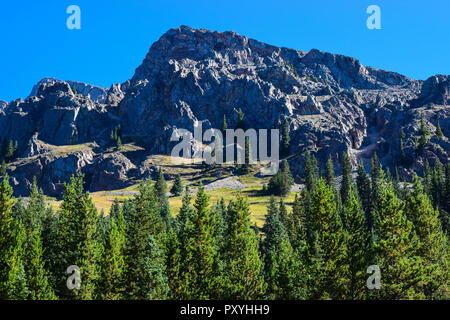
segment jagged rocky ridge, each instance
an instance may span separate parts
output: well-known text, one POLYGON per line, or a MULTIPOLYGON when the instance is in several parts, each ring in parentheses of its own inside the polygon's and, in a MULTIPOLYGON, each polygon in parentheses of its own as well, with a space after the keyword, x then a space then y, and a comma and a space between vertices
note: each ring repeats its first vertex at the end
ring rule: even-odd
POLYGON ((242 108, 247 128, 278 128, 285 117, 291 124, 291 156, 289 161, 297 179, 303 170, 301 156, 308 147, 323 165, 330 154, 338 165, 342 151, 348 152, 354 164, 361 158, 366 162, 376 151, 384 166, 391 167, 398 165, 400 127, 404 130, 406 137, 404 144, 407 161, 400 169, 403 178, 409 178, 412 170, 422 171, 425 157, 432 163, 437 157, 446 164, 450 156, 449 139, 432 137, 425 154, 416 155, 414 138, 418 136, 420 114, 424 115, 430 131, 434 132, 438 120, 445 136, 450 138, 450 109, 447 104, 450 82, 450 75, 435 75, 424 81, 411 79, 396 73, 363 66, 357 59, 314 49, 308 52, 272 46, 231 32, 215 32, 182 27, 170 30, 152 45, 146 57, 131 79, 106 89, 78 82, 44 79, 34 86, 29 97, 8 102, 0 101, 0 130, 2 139, 19 141, 18 159, 10 164, 10 173, 17 195, 27 195, 34 175, 46 194, 57 195, 62 191, 62 184, 75 172, 85 172, 88 190, 118 189, 152 174, 145 164, 145 157, 150 154, 169 154, 173 144, 169 139, 173 131, 181 128, 191 130, 196 122, 202 121, 204 130, 210 127, 220 128, 225 113, 230 128, 237 122, 237 109, 242 108), (111 150, 110 133, 120 123, 124 142, 132 142, 140 148, 134 152, 115 152, 111 150), (76 149, 67 146, 86 144, 86 148, 76 149), (56 148, 61 152, 50 152, 56 148))

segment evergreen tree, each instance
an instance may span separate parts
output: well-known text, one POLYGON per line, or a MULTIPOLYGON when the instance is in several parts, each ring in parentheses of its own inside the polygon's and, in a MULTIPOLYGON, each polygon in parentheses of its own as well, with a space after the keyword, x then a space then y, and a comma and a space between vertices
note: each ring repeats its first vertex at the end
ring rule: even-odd
POLYGON ((305 277, 301 277, 300 268, 298 264, 299 261, 294 253, 290 243, 288 235, 282 223, 278 214, 275 214, 271 220, 265 223, 265 229, 269 231, 263 242, 263 246, 265 249, 265 278, 268 286, 266 296, 270 299, 297 299, 305 297, 305 288, 302 281, 305 277))
POLYGON ((174 196, 179 196, 182 194, 183 190, 183 186, 181 176, 180 174, 177 174, 173 185, 170 191, 174 196))
POLYGON ((248 201, 239 194, 238 194, 235 201, 231 202, 228 211, 228 230, 226 240, 226 247, 224 260, 225 262, 226 287, 224 297, 230 299, 256 299, 264 294, 265 288, 263 270, 263 266, 258 249, 258 238, 251 226, 250 221, 250 213, 248 201))
POLYGON ((101 251, 101 244, 97 238, 98 218, 97 211, 88 193, 85 193, 83 189, 83 175, 72 176, 69 184, 65 184, 65 189, 60 212, 59 212, 57 241, 58 249, 57 261, 58 265, 57 269, 59 280, 56 287, 60 296, 84 300, 97 298, 95 290, 100 273, 99 263, 101 251), (67 275, 64 271, 71 265, 75 265, 80 268, 81 280, 82 284, 80 290, 69 291, 66 286, 67 275))
POLYGON ((215 225, 209 207, 209 199, 201 183, 200 184, 194 206, 196 210, 188 211, 189 214, 184 217, 184 225, 182 230, 181 243, 181 252, 182 262, 180 278, 180 287, 179 294, 182 299, 209 299, 217 297, 219 293, 218 285, 218 280, 219 272, 218 267, 219 257, 214 236, 215 225))
POLYGON ((436 132, 436 136, 439 138, 443 138, 444 136, 440 126, 439 120, 437 123, 436 132))
POLYGON ((20 221, 16 220, 12 223, 12 236, 8 253, 6 254, 5 261, 6 268, 1 271, 3 279, 7 280, 0 284, 0 292, 2 292, 2 296, 4 296, 3 291, 6 295, 5 299, 20 300, 25 300, 29 295, 29 291, 27 285, 27 279, 25 269, 25 263, 24 259, 26 246, 26 234, 25 229, 20 221))
POLYGON ((334 165, 330 155, 329 157, 326 164, 326 183, 332 188, 334 192, 336 191, 335 176, 334 165))
POLYGON ((5 158, 9 159, 13 158, 15 152, 14 145, 12 140, 10 140, 8 145, 7 148, 5 156, 5 158))
POLYGON ((119 137, 117 137, 116 144, 116 150, 120 150, 119 151, 122 149, 122 145, 121 138, 119 137))
POLYGON ((154 187, 156 194, 156 196, 159 201, 160 214, 167 228, 171 227, 172 221, 172 216, 170 210, 170 208, 167 196, 167 184, 164 177, 164 173, 160 167, 159 170, 157 180, 154 187))
POLYGON ((343 153, 342 160, 342 181, 340 191, 341 199, 343 203, 345 203, 349 195, 351 187, 352 181, 352 165, 347 153, 343 153))
POLYGON ((239 108, 238 112, 238 116, 237 123, 235 129, 240 129, 245 130, 246 124, 245 126, 245 121, 244 119, 245 115, 241 108, 239 108))
POLYGON ((442 230, 438 211, 433 209, 431 202, 424 193, 422 184, 416 174, 414 176, 414 189, 408 198, 406 209, 407 209, 408 216, 412 223, 414 231, 420 240, 420 244, 417 249, 419 255, 423 260, 425 264, 425 271, 426 275, 422 290, 425 294, 427 299, 441 298, 446 292, 448 296, 450 279, 449 275, 450 259, 449 253, 448 240, 442 230))
POLYGON ((441 216, 440 216, 443 229, 447 234, 448 235, 450 235, 450 164, 449 162, 445 168, 445 186, 444 201, 443 199, 444 204, 443 208, 440 210, 441 216))
POLYGON ((393 184, 394 191, 397 196, 397 197, 401 198, 402 194, 402 190, 400 186, 400 181, 398 169, 399 168, 395 167, 395 176, 394 176, 392 184, 393 184))
POLYGON ((27 250, 27 259, 28 261, 26 270, 27 276, 27 285, 29 292, 29 298, 33 300, 50 300, 57 299, 51 287, 51 284, 49 278, 50 275, 45 268, 43 250, 41 235, 41 227, 39 224, 32 232, 29 246, 27 250))
POLYGON ((423 180, 424 187, 424 191, 432 201, 432 172, 427 159, 425 160, 424 171, 424 182, 423 180))
POLYGON ((348 266, 348 291, 346 295, 348 299, 362 299, 365 297, 366 289, 365 283, 366 279, 366 268, 370 265, 369 256, 369 234, 365 220, 364 212, 363 211, 358 200, 358 196, 355 189, 352 185, 344 207, 346 224, 346 230, 347 236, 346 243, 347 247, 346 256, 346 263, 348 266))
POLYGON ((318 178, 318 172, 317 161, 316 161, 314 156, 311 156, 309 150, 306 150, 305 157, 304 167, 305 175, 305 182, 306 188, 308 192, 312 192, 317 182, 318 178))
POLYGON ((273 176, 271 178, 268 185, 268 190, 271 194, 284 196, 289 194, 291 188, 294 183, 287 160, 283 160, 282 164, 280 168, 277 173, 273 176))
POLYGON ((413 229, 412 223, 408 221, 404 212, 404 203, 400 200, 396 196, 391 185, 383 185, 381 189, 379 200, 377 221, 375 227, 376 240, 374 244, 374 248, 376 257, 376 263, 380 269, 382 277, 382 286, 378 293, 379 297, 383 299, 412 299, 423 298, 423 294, 419 291, 422 285, 423 271, 423 263, 421 258, 415 255, 416 249, 420 244, 419 240, 413 229))
POLYGON ((291 227, 288 230, 291 242, 294 250, 299 251, 305 250, 306 246, 309 236, 309 222, 308 218, 309 198, 309 194, 304 191, 303 190, 300 194, 295 196, 290 222, 291 227))
POLYGON ((431 198, 434 206, 440 208, 444 206, 445 178, 444 170, 441 163, 437 157, 432 173, 431 182, 431 198))
POLYGON ((224 113, 223 120, 221 130, 223 135, 225 135, 227 128, 227 121, 226 116, 224 113))
POLYGON ((282 126, 281 145, 281 151, 282 155, 287 155, 289 154, 290 144, 290 126, 289 122, 287 118, 285 118, 285 119, 282 126))
POLYGON ((420 123, 420 130, 419 132, 420 136, 418 142, 418 149, 419 151, 423 151, 425 148, 427 144, 429 139, 430 133, 426 125, 426 123, 423 114, 421 114, 420 123))
POLYGON ((146 246, 141 258, 137 262, 138 272, 135 277, 137 281, 133 283, 133 293, 131 297, 133 299, 148 300, 161 300, 167 298, 169 291, 168 281, 165 268, 163 253, 154 237, 150 235, 146 246))
POLYGON ((178 291, 179 285, 179 280, 181 261, 180 244, 178 236, 175 228, 169 229, 166 237, 164 246, 165 250, 164 255, 164 264, 166 267, 165 271, 167 279, 169 289, 169 298, 173 299, 177 298, 178 291))
POLYGON ((147 246, 151 235, 158 241, 163 241, 165 228, 158 206, 158 201, 155 190, 149 181, 145 181, 140 184, 139 189, 139 194, 128 204, 129 208, 124 207, 123 211, 126 218, 125 263, 126 267, 124 275, 126 298, 133 299, 143 299, 143 294, 141 286, 141 278, 147 272, 143 268, 145 264, 147 246))
POLYGON ((359 198, 361 200, 361 204, 365 214, 365 219, 368 230, 372 230, 374 222, 372 213, 371 202, 371 182, 364 168, 362 160, 360 160, 358 167, 357 173, 357 177, 356 181, 359 198))
POLYGON ((331 298, 338 299, 343 298, 347 287, 347 281, 346 277, 348 268, 345 262, 346 255, 345 234, 336 207, 335 199, 331 187, 327 186, 322 178, 320 178, 317 185, 314 190, 311 201, 311 227, 314 234, 314 244, 310 250, 312 256, 310 261, 314 261, 310 269, 312 276, 312 282, 309 287, 312 288, 312 298, 331 298))
POLYGON ((0 169, 0 177, 4 177, 6 175, 8 167, 5 161, 6 160, 2 160, 1 166, 0 169))
POLYGON ((117 300, 122 298, 123 292, 123 286, 125 266, 125 259, 124 255, 126 238, 125 233, 125 221, 123 216, 123 212, 119 209, 117 213, 117 207, 111 209, 110 218, 109 216, 110 221, 106 235, 105 244, 103 253, 101 266, 102 270, 102 298, 109 300, 117 300))
POLYGON ((9 299, 26 299, 28 294, 26 283, 26 278, 23 258, 25 253, 26 235, 23 225, 18 221, 14 221, 12 214, 12 209, 16 201, 12 196, 13 191, 9 183, 9 178, 7 173, 0 184, 0 299, 4 300, 9 299))

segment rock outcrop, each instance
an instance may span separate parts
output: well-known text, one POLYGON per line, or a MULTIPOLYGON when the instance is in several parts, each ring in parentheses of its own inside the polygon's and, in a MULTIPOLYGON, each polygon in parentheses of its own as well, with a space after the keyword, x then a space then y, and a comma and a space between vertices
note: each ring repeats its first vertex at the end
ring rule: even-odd
POLYGON ((356 59, 314 49, 308 52, 276 47, 230 32, 215 32, 182 27, 170 30, 152 45, 147 55, 131 79, 106 89, 73 81, 44 79, 34 86, 29 97, 7 103, 0 101, 0 130, 3 140, 18 141, 18 159, 12 166, 11 174, 24 195, 34 175, 38 180, 46 193, 55 194, 60 191, 60 183, 67 180, 72 172, 85 172, 90 191, 125 187, 131 179, 142 179, 142 157, 134 157, 125 153, 111 152, 110 132, 120 125, 123 143, 132 142, 145 149, 144 154, 169 154, 174 144, 170 140, 173 130, 186 129, 192 131, 197 122, 202 122, 203 130, 221 127, 223 116, 227 116, 229 129, 237 123, 237 109, 244 111, 246 128, 263 129, 279 128, 284 119, 288 119, 291 127, 291 154, 289 161, 297 179, 302 172, 302 155, 308 147, 323 165, 329 154, 338 165, 342 152, 348 152, 355 166, 359 158, 367 162, 376 151, 385 167, 401 166, 402 175, 408 179, 412 169, 421 171, 425 159, 438 159, 446 164, 450 159, 450 110, 448 106, 450 75, 435 75, 424 81, 411 79, 397 73, 364 66, 356 59), (419 121, 422 113, 430 130, 434 134, 438 120, 446 138, 432 137, 424 153, 419 155, 415 149, 415 139, 419 133, 419 121), (89 142, 99 145, 90 154, 62 156, 51 155, 44 145, 62 146, 83 144, 89 142), (405 133, 404 149, 407 158, 404 163, 398 163, 400 132, 401 127, 405 133))

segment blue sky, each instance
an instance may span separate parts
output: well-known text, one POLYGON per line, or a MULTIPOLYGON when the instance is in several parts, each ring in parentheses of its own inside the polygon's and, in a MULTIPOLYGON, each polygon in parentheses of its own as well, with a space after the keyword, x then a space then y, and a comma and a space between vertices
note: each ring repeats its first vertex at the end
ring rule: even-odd
POLYGON ((167 30, 182 25, 220 31, 232 30, 244 35, 270 44, 308 51, 313 48, 353 56, 366 65, 398 72, 417 79, 424 79, 436 73, 450 74, 450 25, 449 20, 450 0, 370 0, 323 0, 319 1, 303 0, 288 1, 208 0, 170 1, 126 0, 46 0, 42 1, 2 1, 0 7, 0 99, 10 101, 19 97, 26 97, 34 84, 44 77, 53 77, 64 80, 75 80, 105 87, 129 79, 142 61, 151 45, 167 30), (81 30, 69 30, 66 26, 66 8, 73 3, 81 8, 81 30), (373 3, 381 8, 381 30, 369 30, 366 26, 367 15, 366 8, 373 3))

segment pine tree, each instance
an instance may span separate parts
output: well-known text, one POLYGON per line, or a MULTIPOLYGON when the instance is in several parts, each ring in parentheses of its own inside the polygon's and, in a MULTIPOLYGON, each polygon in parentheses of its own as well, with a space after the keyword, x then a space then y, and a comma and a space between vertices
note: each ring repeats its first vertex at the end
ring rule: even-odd
POLYGON ((167 184, 164 177, 164 174, 161 168, 159 168, 157 180, 154 187, 158 197, 160 197, 166 194, 167 192, 167 184))
POLYGON ((221 130, 223 135, 225 135, 227 128, 227 121, 226 116, 224 113, 223 120, 221 130))
POLYGON ((174 196, 179 196, 182 194, 183 190, 183 186, 181 176, 180 174, 177 174, 173 185, 170 191, 174 196))
MULTIPOLYGON (((13 220, 12 209, 16 201, 12 196, 13 191, 9 183, 9 177, 7 173, 0 184, 0 299, 14 299, 18 294, 11 291, 15 286, 14 283, 20 284, 24 284, 25 278, 24 268, 22 259, 25 241, 25 231, 22 225, 13 220), (23 281, 15 281, 18 279, 23 281), (21 233, 23 230, 23 236, 21 233)), ((22 290, 18 290, 19 296, 23 294, 22 298, 26 298, 26 285, 18 286, 22 290)))
POLYGON ((315 158, 315 157, 310 154, 309 150, 306 150, 305 157, 304 167, 305 175, 305 182, 306 188, 308 192, 312 192, 314 188, 317 183, 318 177, 318 171, 317 162, 315 158))
POLYGON ((119 137, 117 137, 116 144, 116 150, 120 150, 119 151, 122 149, 122 145, 121 138, 119 137))
POLYGON ((169 298, 173 299, 177 298, 178 291, 179 285, 179 281, 181 262, 180 244, 179 240, 178 235, 175 228, 169 229, 166 237, 164 246, 165 250, 164 255, 164 264, 166 267, 165 271, 167 279, 169 289, 169 298))
POLYGON ((25 262, 24 260, 26 244, 26 234, 25 229, 21 222, 15 219, 12 224, 12 234, 9 250, 4 259, 6 267, 5 269, 1 270, 2 278, 7 281, 0 283, 0 291, 6 299, 17 300, 25 300, 29 295, 29 291, 27 285, 27 279, 25 269, 25 262))
POLYGON ((149 181, 145 181, 140 184, 139 189, 139 194, 129 203, 127 209, 124 204, 123 214, 126 220, 125 261, 126 267, 124 275, 125 286, 124 290, 127 299, 139 299, 138 294, 142 294, 140 286, 141 277, 146 271, 142 269, 144 264, 146 249, 151 235, 158 241, 163 241, 165 228, 164 223, 161 217, 158 206, 158 201, 155 190, 149 181))
POLYGON ((28 262, 26 267, 27 279, 27 285, 29 292, 29 298, 33 300, 51 300, 56 299, 56 297, 51 286, 49 278, 50 275, 45 268, 42 242, 41 237, 41 226, 39 225, 34 228, 32 233, 30 236, 30 243, 27 249, 27 258, 28 262))
POLYGON ((2 160, 1 166, 0 169, 0 177, 4 177, 6 175, 8 167, 5 161, 6 160, 2 160))
POLYGON ((449 275, 450 259, 450 253, 448 245, 448 240, 442 230, 438 211, 433 209, 431 202, 425 194, 424 195, 422 184, 417 175, 414 175, 414 189, 408 198, 406 208, 408 216, 412 223, 414 231, 420 240, 420 246, 417 248, 419 256, 424 260, 426 277, 422 287, 427 299, 441 298, 446 292, 448 296, 450 279, 449 275))
POLYGON ((216 241, 216 246, 221 256, 223 255, 225 248, 225 238, 227 231, 227 210, 224 198, 220 198, 222 199, 216 203, 216 204, 212 210, 213 222, 215 226, 214 233, 214 237, 216 241))
POLYGON ((420 123, 420 130, 419 132, 420 136, 418 142, 418 149, 419 151, 423 151, 425 148, 427 144, 429 139, 430 133, 426 125, 426 123, 423 114, 421 114, 420 123))
POLYGON ((373 221, 375 221, 381 192, 382 186, 385 180, 383 171, 381 165, 379 161, 376 152, 371 161, 371 197, 370 195, 371 201, 371 214, 373 221))
POLYGON ((125 256, 124 256, 126 236, 125 235, 125 222, 122 211, 119 209, 116 213, 117 208, 114 208, 114 212, 112 208, 109 219, 110 221, 106 235, 105 244, 103 253, 101 266, 102 270, 102 298, 109 300, 117 300, 122 298, 123 292, 123 286, 125 266, 125 256))
POLYGON ((448 234, 446 235, 450 235, 450 164, 449 162, 445 168, 445 186, 444 201, 443 199, 444 204, 443 208, 440 210, 441 216, 440 215, 443 230, 448 234))
POLYGON ((420 244, 419 240, 413 229, 412 223, 408 221, 404 212, 404 203, 400 200, 396 196, 391 185, 383 185, 379 197, 378 214, 375 228, 376 240, 374 244, 374 248, 376 257, 376 263, 379 267, 381 272, 382 282, 381 289, 377 293, 380 299, 415 299, 424 297, 420 290, 422 285, 423 271, 423 263, 421 258, 415 255, 416 249, 420 244))
POLYGON ((58 221, 58 238, 57 243, 59 248, 57 257, 59 281, 56 287, 60 296, 71 298, 87 300, 97 298, 96 293, 96 284, 100 275, 99 263, 101 251, 100 243, 97 237, 98 227, 98 218, 97 211, 88 193, 85 193, 83 189, 83 175, 72 176, 69 184, 65 184, 65 189, 58 221), (81 278, 81 286, 80 290, 69 291, 66 287, 67 276, 64 272, 70 265, 75 265, 80 268, 81 278))
POLYGON ((165 269, 163 253, 154 237, 150 235, 145 249, 142 253, 142 257, 137 262, 136 282, 133 282, 132 287, 132 294, 129 298, 143 300, 161 300, 167 298, 169 291, 168 280, 165 273, 165 269))
POLYGON ((395 167, 395 175, 392 182, 395 194, 397 195, 397 197, 401 198, 402 194, 402 190, 400 186, 400 181, 398 169, 399 168, 395 167))
POLYGON ((224 297, 230 299, 256 299, 262 296, 265 290, 265 286, 263 272, 263 266, 258 249, 258 238, 251 226, 250 221, 250 213, 248 201, 239 194, 238 194, 235 201, 231 202, 228 211, 228 229, 225 247, 226 247, 224 260, 225 262, 226 287, 224 297))
POLYGON ((309 194, 303 191, 299 194, 301 195, 296 195, 294 200, 291 217, 291 226, 288 230, 290 238, 291 243, 294 250, 299 251, 305 250, 306 246, 309 236, 309 221, 308 217, 309 199, 309 194))
POLYGON ((290 170, 287 160, 283 160, 282 164, 280 168, 277 173, 273 176, 271 178, 268 185, 268 190, 271 194, 283 196, 289 194, 291 188, 294 182, 290 170))
POLYGON ((436 136, 439 138, 443 138, 444 136, 440 126, 439 120, 437 123, 436 132, 436 136))
POLYGON ((347 153, 343 153, 342 160, 342 181, 340 191, 341 199, 343 203, 345 203, 349 195, 351 187, 352 181, 352 165, 347 153))
POLYGON ((170 208, 167 196, 167 184, 164 177, 164 173, 160 167, 159 170, 157 180, 154 187, 156 194, 156 196, 159 201, 160 214, 163 220, 166 225, 166 229, 170 227, 172 223, 172 216, 170 210, 170 208))
POLYGON ((347 298, 352 299, 364 299, 366 291, 365 285, 366 277, 366 268, 370 265, 369 260, 369 234, 365 220, 364 213, 360 205, 356 191, 356 187, 352 186, 345 204, 344 209, 345 214, 347 239, 346 240, 347 249, 346 254, 346 263, 348 266, 348 287, 347 298))
POLYGON ((326 183, 332 188, 334 192, 336 191, 335 176, 334 165, 330 155, 329 157, 326 164, 326 183))
POLYGON ((444 170, 441 163, 437 157, 432 173, 431 182, 431 194, 432 202, 434 206, 440 208, 444 206, 445 178, 444 170))
POLYGON ((287 118, 285 118, 285 119, 282 126, 281 145, 281 151, 282 155, 287 155, 289 154, 290 146, 290 126, 289 122, 287 118))
POLYGON ((357 177, 356 181, 359 198, 361 200, 361 204, 365 214, 365 219, 368 230, 372 230, 374 222, 372 213, 371 202, 371 184, 370 179, 367 174, 364 168, 362 160, 360 160, 358 167, 357 173, 357 177))
POLYGON ((245 115, 241 108, 239 108, 238 112, 238 116, 237 123, 235 129, 240 129, 245 130, 245 126, 246 127, 244 119, 245 115))
POLYGON ((290 216, 288 212, 284 201, 283 198, 280 198, 279 207, 279 217, 280 221, 287 232, 288 225, 289 227, 290 216))
POLYGON ((111 205, 109 217, 112 218, 118 218, 122 210, 121 209, 119 201, 116 197, 111 205))
POLYGON ((432 172, 427 159, 425 161, 424 169, 423 174, 424 172, 424 182, 423 180, 424 187, 424 191, 428 196, 431 200, 433 200, 432 195, 432 172))
POLYGON ((10 140, 6 151, 5 158, 9 159, 13 158, 14 154, 14 145, 12 140, 10 140))
POLYGON ((189 212, 184 218, 185 222, 182 230, 181 243, 181 252, 182 262, 180 278, 180 287, 179 294, 182 299, 210 299, 218 296, 218 279, 219 273, 218 267, 219 257, 217 249, 215 245, 214 232, 215 225, 209 208, 209 199, 202 185, 200 184, 194 206, 195 210, 189 212))
POLYGON ((272 219, 266 222, 264 228, 269 231, 264 239, 263 244, 265 251, 265 278, 268 285, 266 296, 270 299, 295 299, 304 298, 306 294, 304 284, 300 282, 304 279, 299 271, 301 270, 298 264, 299 261, 292 248, 287 234, 278 214, 275 214, 272 219))
POLYGON ((346 253, 345 236, 341 221, 337 211, 334 195, 331 187, 327 186, 322 178, 320 178, 311 198, 311 227, 314 234, 314 245, 310 250, 312 256, 311 261, 316 260, 310 270, 313 276, 312 282, 309 287, 313 289, 312 298, 343 298, 346 290, 347 284, 346 276, 348 271, 345 262, 346 253))

